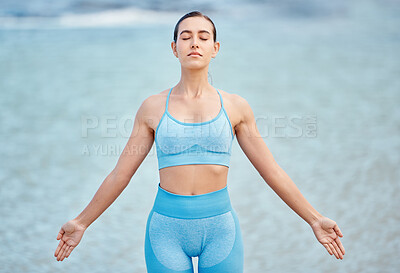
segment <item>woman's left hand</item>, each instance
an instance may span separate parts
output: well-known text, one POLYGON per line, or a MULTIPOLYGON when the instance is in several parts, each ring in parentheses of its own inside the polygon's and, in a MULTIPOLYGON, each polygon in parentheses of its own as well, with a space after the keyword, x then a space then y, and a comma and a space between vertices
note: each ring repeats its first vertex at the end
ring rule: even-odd
POLYGON ((321 244, 326 248, 330 255, 334 254, 337 259, 343 259, 343 255, 345 254, 345 250, 339 238, 344 236, 343 235, 335 221, 332 220, 326 217, 322 217, 313 223, 312 222, 311 227, 316 237, 321 244))

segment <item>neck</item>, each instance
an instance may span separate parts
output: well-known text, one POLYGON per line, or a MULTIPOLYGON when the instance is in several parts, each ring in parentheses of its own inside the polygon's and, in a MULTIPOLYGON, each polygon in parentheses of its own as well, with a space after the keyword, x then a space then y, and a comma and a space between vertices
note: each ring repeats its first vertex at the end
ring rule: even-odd
POLYGON ((188 69, 181 69, 181 78, 179 82, 176 86, 177 92, 175 93, 179 93, 190 98, 197 98, 202 96, 208 91, 212 89, 212 87, 208 81, 208 66, 203 69, 190 70, 188 69))

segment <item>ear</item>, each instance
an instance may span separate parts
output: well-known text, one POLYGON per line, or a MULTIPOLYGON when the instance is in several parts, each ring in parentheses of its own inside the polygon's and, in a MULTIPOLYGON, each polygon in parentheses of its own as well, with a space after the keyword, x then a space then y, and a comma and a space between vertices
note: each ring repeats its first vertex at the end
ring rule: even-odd
POLYGON ((171 43, 171 47, 174 55, 175 55, 176 58, 178 58, 178 54, 176 50, 176 45, 175 41, 172 41, 171 43))
POLYGON ((214 50, 211 56, 213 58, 215 58, 219 51, 220 47, 220 41, 219 43, 218 41, 214 43, 214 50))

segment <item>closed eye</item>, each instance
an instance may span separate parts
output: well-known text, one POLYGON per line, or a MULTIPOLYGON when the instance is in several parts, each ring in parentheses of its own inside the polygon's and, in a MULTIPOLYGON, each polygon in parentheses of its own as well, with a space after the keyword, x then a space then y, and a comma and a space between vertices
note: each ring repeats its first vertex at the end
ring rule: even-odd
MULTIPOLYGON (((205 41, 209 39, 200 38, 200 39, 205 41)), ((183 40, 187 40, 191 38, 183 38, 183 40)))

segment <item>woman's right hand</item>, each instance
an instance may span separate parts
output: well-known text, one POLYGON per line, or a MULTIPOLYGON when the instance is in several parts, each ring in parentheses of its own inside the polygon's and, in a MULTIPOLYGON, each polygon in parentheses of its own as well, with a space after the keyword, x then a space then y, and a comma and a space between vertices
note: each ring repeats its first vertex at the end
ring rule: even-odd
POLYGON ((78 245, 86 229, 86 227, 81 224, 75 219, 67 222, 62 226, 57 236, 57 240, 61 240, 55 252, 54 256, 57 257, 57 261, 63 261, 64 258, 68 258, 73 249, 78 245))
POLYGON ((343 259, 343 255, 345 254, 345 250, 339 238, 344 236, 343 235, 336 222, 326 217, 322 217, 315 221, 311 226, 315 235, 318 240, 327 250, 330 255, 334 254, 337 259, 343 259))

